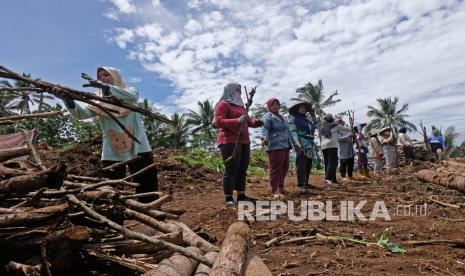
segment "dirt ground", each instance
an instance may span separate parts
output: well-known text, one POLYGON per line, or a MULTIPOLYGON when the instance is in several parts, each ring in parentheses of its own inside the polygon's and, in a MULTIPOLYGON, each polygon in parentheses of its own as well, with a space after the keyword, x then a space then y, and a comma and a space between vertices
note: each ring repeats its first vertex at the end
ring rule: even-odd
MULTIPOLYGON (((465 248, 456 248, 449 245, 426 245, 414 247, 405 243, 412 241, 447 239, 465 239, 465 221, 452 222, 448 219, 465 219, 463 208, 456 209, 439 205, 428 200, 428 196, 435 195, 436 199, 450 203, 465 202, 465 195, 438 185, 419 182, 414 175, 415 168, 404 169, 401 175, 328 186, 322 182, 322 176, 311 175, 312 190, 303 190, 295 186, 295 175, 290 174, 286 180, 286 188, 289 193, 284 200, 294 201, 296 207, 304 200, 332 201, 336 207, 334 213, 338 214, 340 200, 353 200, 356 204, 362 200, 368 201, 361 211, 368 217, 371 212, 374 202, 380 200, 384 201, 391 217, 390 221, 383 220, 346 222, 330 221, 291 221, 285 214, 274 221, 262 221, 249 224, 253 233, 253 248, 269 267, 275 275, 412 275, 422 274, 465 275, 465 248), (404 255, 391 253, 384 249, 346 242, 330 242, 318 240, 266 247, 265 243, 273 238, 283 236, 288 238, 314 235, 318 233, 325 235, 344 236, 376 242, 384 229, 389 229, 389 240, 404 247, 408 251, 404 255), (415 212, 416 207, 423 206, 426 202, 426 214, 415 212), (403 206, 412 205, 411 214, 405 213, 403 206)), ((192 228, 209 234, 210 238, 218 244, 222 242, 228 226, 238 219, 237 208, 225 209, 221 183, 221 172, 186 165, 173 158, 175 151, 156 150, 154 154, 159 170, 159 185, 164 192, 173 194, 175 200, 164 207, 187 210, 180 219, 192 228)), ((93 144, 63 153, 48 155, 48 162, 54 162, 60 158, 72 165, 70 169, 77 173, 95 168, 99 153, 93 144)), ((248 178, 248 195, 264 200, 270 199, 269 185, 266 177, 252 177, 248 178)))

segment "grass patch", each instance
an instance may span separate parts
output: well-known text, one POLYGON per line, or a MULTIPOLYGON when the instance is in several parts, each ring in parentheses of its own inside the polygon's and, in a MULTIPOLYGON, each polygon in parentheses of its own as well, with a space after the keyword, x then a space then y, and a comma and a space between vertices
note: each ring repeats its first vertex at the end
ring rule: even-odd
MULTIPOLYGON (((220 171, 224 170, 224 164, 219 152, 213 152, 205 150, 201 148, 194 147, 192 148, 187 148, 184 155, 175 157, 175 159, 186 164, 190 166, 200 166, 206 168, 215 170, 220 171)), ((259 176, 263 176, 267 174, 267 170, 258 164, 266 164, 267 157, 265 152, 263 155, 262 153, 254 154, 255 151, 252 151, 251 156, 251 162, 247 172, 249 176, 250 175, 259 176)))
POLYGON ((200 148, 188 148, 185 154, 176 158, 180 161, 190 166, 201 166, 206 168, 213 169, 219 171, 224 169, 224 165, 222 160, 220 156, 216 153, 207 151, 200 148))

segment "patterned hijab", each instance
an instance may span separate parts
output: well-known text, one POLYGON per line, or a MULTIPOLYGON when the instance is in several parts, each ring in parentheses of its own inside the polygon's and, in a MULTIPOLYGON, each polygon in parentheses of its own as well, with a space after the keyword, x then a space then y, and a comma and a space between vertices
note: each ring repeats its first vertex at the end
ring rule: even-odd
POLYGON ((226 101, 226 102, 234 104, 238 106, 244 106, 244 104, 241 97, 241 93, 238 91, 236 91, 237 86, 241 85, 238 83, 229 83, 224 87, 224 91, 223 94, 220 99, 226 101))

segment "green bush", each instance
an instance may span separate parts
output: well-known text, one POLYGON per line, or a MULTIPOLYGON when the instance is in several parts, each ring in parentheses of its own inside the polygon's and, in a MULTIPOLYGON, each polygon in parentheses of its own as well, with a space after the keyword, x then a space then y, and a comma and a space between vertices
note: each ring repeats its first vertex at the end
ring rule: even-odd
POLYGON ((187 164, 191 166, 200 166, 212 169, 219 171, 224 169, 223 161, 222 160, 218 153, 214 152, 207 151, 203 149, 199 148, 187 148, 185 154, 181 156, 177 157, 178 160, 187 164))

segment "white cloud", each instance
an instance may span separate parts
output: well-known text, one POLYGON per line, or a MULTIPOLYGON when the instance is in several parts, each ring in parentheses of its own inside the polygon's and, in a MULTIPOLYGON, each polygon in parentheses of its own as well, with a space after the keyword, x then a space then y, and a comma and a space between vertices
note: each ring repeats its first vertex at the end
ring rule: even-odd
POLYGON ((270 96, 276 96, 289 103, 295 89, 310 81, 314 82, 321 78, 328 93, 337 89, 343 102, 328 111, 356 109, 360 120, 365 120, 366 105, 376 105, 376 97, 399 96, 401 102, 409 102, 413 123, 418 123, 420 119, 443 126, 455 124, 459 132, 465 133, 461 95, 464 88, 465 60, 463 53, 465 44, 465 2, 458 0, 426 0, 308 1, 295 0, 283 1, 276 0, 260 1, 189 0, 182 5, 168 8, 161 2, 155 7, 140 9, 133 15, 132 22, 116 30, 111 40, 120 47, 128 49, 129 57, 139 60, 144 69, 170 81, 177 92, 170 100, 176 109, 194 108, 197 100, 218 99, 225 84, 231 81, 238 81, 248 86, 259 84, 256 101, 263 102, 270 96), (159 17, 161 10, 167 16, 159 17))
POLYGON ((112 20, 119 21, 119 14, 116 10, 112 9, 109 9, 109 10, 103 13, 103 15, 107 18, 111 19, 112 20))
POLYGON ((134 4, 131 0, 111 0, 109 1, 113 4, 118 8, 119 12, 126 14, 135 13, 137 10, 136 6, 134 4))
POLYGON ((140 83, 142 80, 142 78, 140 77, 130 77, 129 79, 129 83, 140 83))
POLYGON ((135 37, 135 33, 133 30, 125 28, 119 28, 114 30, 116 34, 110 38, 110 42, 111 41, 117 44, 119 48, 125 49, 127 44, 128 43, 133 42, 135 37))

